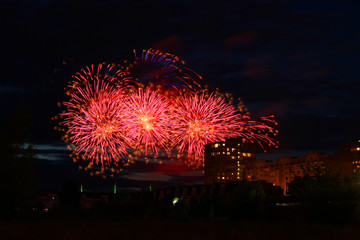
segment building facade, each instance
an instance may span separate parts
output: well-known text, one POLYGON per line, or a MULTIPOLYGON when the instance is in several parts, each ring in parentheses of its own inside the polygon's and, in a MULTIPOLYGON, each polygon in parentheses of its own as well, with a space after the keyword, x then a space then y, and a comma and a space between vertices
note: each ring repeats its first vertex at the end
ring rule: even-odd
POLYGON ((288 156, 279 158, 277 161, 272 161, 260 160, 253 163, 255 164, 246 166, 246 174, 247 180, 263 180, 273 184, 275 186, 279 186, 283 189, 284 195, 288 190, 288 185, 295 177, 304 175, 305 173, 310 174, 320 168, 325 168, 333 174, 344 174, 348 175, 353 173, 353 159, 351 156, 338 153, 336 154, 330 154, 317 152, 307 153, 307 154, 302 158, 288 156))
POLYGON ((356 173, 360 173, 360 140, 341 145, 338 153, 332 154, 317 152, 308 153, 303 158, 287 156, 280 158, 276 161, 256 160, 256 148, 254 144, 244 143, 238 139, 230 139, 223 142, 212 143, 205 146, 205 165, 204 180, 205 184, 220 183, 247 179, 248 181, 257 180, 265 181, 275 186, 280 186, 283 190, 284 194, 287 192, 289 183, 297 176, 301 176, 313 169, 324 167, 334 174, 341 174, 350 175, 356 173))
POLYGON ((234 138, 232 139, 227 139, 226 141, 207 144, 205 147, 205 157, 204 180, 205 184, 222 183, 229 181, 243 180, 245 176, 245 166, 256 160, 256 148, 255 144, 242 142, 244 141, 239 138, 234 138))
POLYGON ((360 172, 360 140, 359 140, 343 144, 339 146, 339 153, 343 155, 345 155, 351 158, 352 160, 353 172, 359 174, 360 172))

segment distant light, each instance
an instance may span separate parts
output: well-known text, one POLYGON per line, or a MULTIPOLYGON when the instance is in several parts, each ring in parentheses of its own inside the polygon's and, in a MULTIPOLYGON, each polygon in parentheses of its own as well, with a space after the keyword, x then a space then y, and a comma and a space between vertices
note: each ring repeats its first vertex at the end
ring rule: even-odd
POLYGON ((81 185, 80 188, 80 192, 83 193, 83 185, 81 185))
POLYGON ((116 184, 114 184, 114 192, 113 190, 114 194, 116 194, 117 190, 116 184))
POLYGON ((150 183, 149 190, 150 191, 152 191, 152 187, 150 183))
POLYGON ((175 197, 172 202, 173 206, 180 200, 178 197, 175 197))

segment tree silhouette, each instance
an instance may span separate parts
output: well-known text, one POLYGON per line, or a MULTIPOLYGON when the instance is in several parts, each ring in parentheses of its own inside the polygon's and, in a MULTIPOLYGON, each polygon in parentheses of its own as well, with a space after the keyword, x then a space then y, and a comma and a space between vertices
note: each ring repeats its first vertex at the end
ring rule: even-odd
POLYGON ((289 189, 288 193, 292 196, 305 208, 303 212, 308 215, 309 219, 321 221, 342 222, 342 223, 355 220, 359 203, 358 200, 360 196, 359 180, 359 176, 355 175, 344 175, 333 169, 324 163, 322 163, 317 167, 309 168, 304 172, 304 176, 300 177, 296 177, 293 181, 289 183, 289 189))
POLYGON ((0 132, 0 159, 1 163, 0 174, 0 190, 1 194, 0 201, 1 217, 6 218, 11 218, 17 209, 21 211, 28 207, 29 200, 31 193, 31 184, 33 165, 33 160, 35 156, 35 151, 31 145, 25 146, 25 141, 27 137, 27 133, 30 127, 30 117, 27 113, 27 108, 22 100, 20 101, 12 113, 8 117, 5 127, 5 129, 0 132))

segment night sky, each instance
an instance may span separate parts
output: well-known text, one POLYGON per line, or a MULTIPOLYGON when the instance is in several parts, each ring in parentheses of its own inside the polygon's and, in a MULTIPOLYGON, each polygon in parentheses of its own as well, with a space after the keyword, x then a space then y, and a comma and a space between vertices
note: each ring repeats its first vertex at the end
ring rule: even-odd
MULTIPOLYGON (((53 130, 55 124, 49 119, 60 111, 56 103, 65 99, 63 88, 75 72, 88 65, 103 62, 116 63, 133 58, 132 51, 153 48, 175 54, 185 61, 187 65, 205 78, 204 82, 211 89, 218 87, 224 92, 230 92, 236 97, 241 97, 251 113, 257 116, 274 114, 279 124, 279 149, 268 154, 260 154, 258 158, 275 160, 280 155, 302 156, 309 151, 336 152, 339 144, 360 138, 359 72, 360 34, 359 4, 352 1, 332 1, 328 0, 314 1, 260 1, 181 0, 173 1, 119 1, 71 0, 61 1, 49 0, 27 1, 5 0, 1 9, 2 36, 0 97, 2 113, 1 126, 21 98, 28 104, 33 123, 28 143, 33 144, 37 150, 38 164, 36 168, 36 176, 42 188, 57 191, 65 180, 74 179, 81 182, 91 190, 109 190, 114 180, 103 180, 97 177, 89 177, 87 173, 77 171, 59 134, 53 130)), ((201 172, 191 170, 181 163, 165 161, 162 165, 151 163, 146 165, 140 161, 115 180, 121 189, 138 189, 151 184, 155 186, 173 186, 179 184, 202 183, 201 172)))

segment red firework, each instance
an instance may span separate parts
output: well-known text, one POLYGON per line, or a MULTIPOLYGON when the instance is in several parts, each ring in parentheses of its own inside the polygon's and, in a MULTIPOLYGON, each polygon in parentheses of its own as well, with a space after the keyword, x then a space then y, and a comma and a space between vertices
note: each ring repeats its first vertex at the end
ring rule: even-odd
POLYGON ((92 65, 76 75, 73 80, 69 85, 68 95, 71 97, 69 101, 62 103, 66 107, 66 111, 60 115, 64 119, 59 123, 66 128, 65 140, 72 143, 75 155, 81 155, 83 159, 90 159, 97 164, 109 164, 112 160, 116 161, 126 154, 126 149, 128 145, 127 137, 123 133, 123 115, 124 103, 123 90, 113 84, 121 74, 119 70, 110 75, 113 66, 109 65, 105 66, 101 64, 96 68, 92 65))
POLYGON ((136 149, 144 149, 146 154, 149 149, 154 153, 158 153, 159 148, 167 149, 170 118, 169 111, 169 101, 162 95, 158 94, 158 93, 147 88, 146 90, 140 88, 128 96, 126 113, 126 117, 124 119, 126 127, 125 128, 127 134, 133 141, 132 146, 136 149))
POLYGON ((104 173, 105 169, 110 170, 111 174, 121 171, 123 166, 127 166, 131 163, 132 155, 136 156, 151 153, 156 159, 159 152, 165 150, 168 154, 175 153, 170 149, 175 147, 179 158, 185 157, 190 165, 197 167, 203 165, 204 149, 205 145, 212 142, 223 141, 227 138, 239 137, 248 142, 256 142, 265 148, 264 144, 275 145, 274 139, 267 134, 277 134, 267 123, 275 123, 272 116, 260 118, 259 121, 253 120, 250 115, 241 111, 242 106, 235 107, 228 95, 223 96, 217 92, 210 94, 205 90, 196 93, 199 88, 198 80, 202 79, 199 75, 184 66, 183 62, 173 55, 150 49, 144 50, 141 55, 135 56, 135 62, 125 67, 101 64, 88 66, 75 75, 65 91, 70 99, 64 102, 65 111, 61 113, 60 130, 65 132, 64 140, 71 144, 72 155, 75 161, 81 158, 91 163, 85 169, 93 168, 93 164, 101 165, 101 171, 96 171, 96 174, 104 173), (123 155, 127 155, 128 160, 123 159, 123 155))
POLYGON ((205 92, 188 95, 182 95, 174 101, 173 122, 173 146, 178 146, 180 152, 187 152, 188 156, 192 157, 195 165, 202 163, 204 154, 204 146, 208 143, 218 141, 223 141, 228 137, 235 137, 237 134, 235 130, 238 126, 237 119, 236 110, 234 106, 223 98, 214 94, 208 96, 205 92))
POLYGON ((247 142, 257 142, 263 147, 262 143, 265 142, 271 145, 275 145, 273 139, 268 136, 268 132, 273 132, 272 128, 265 123, 268 122, 274 122, 270 117, 262 118, 258 121, 252 120, 248 114, 244 114, 236 109, 230 100, 216 93, 208 95, 206 92, 182 95, 174 101, 174 110, 172 114, 173 124, 172 130, 173 136, 173 146, 177 146, 179 151, 187 154, 187 160, 190 165, 199 166, 203 165, 204 149, 205 145, 212 142, 223 141, 227 138, 240 137, 247 142))

